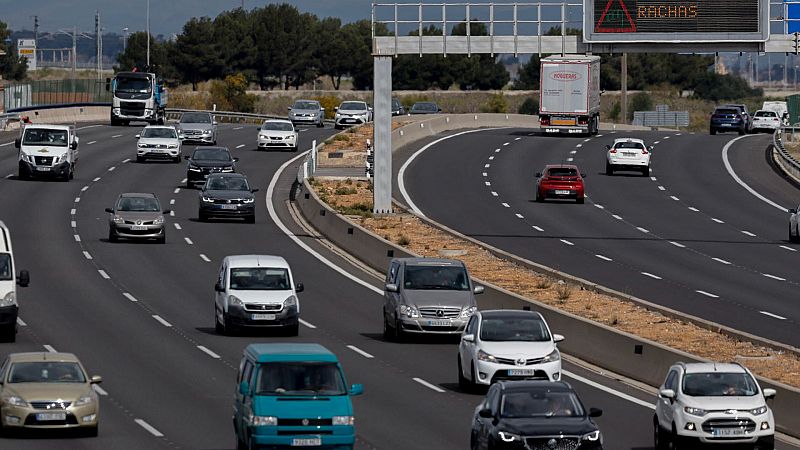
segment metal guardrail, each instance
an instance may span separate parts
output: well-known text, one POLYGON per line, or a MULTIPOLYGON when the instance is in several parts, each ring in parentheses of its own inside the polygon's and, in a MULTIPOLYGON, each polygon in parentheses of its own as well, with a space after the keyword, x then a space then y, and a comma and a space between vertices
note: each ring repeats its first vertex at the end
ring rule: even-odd
POLYGON ((800 140, 800 127, 784 127, 777 129, 773 135, 773 144, 781 161, 776 161, 787 173, 800 182, 800 160, 792 156, 785 148, 783 142, 783 135, 788 131, 790 131, 793 137, 797 134, 797 139, 800 140))
POLYGON ((21 116, 17 113, 6 113, 4 114, 0 114, 0 130, 4 130, 9 121, 19 121, 21 116))
POLYGON ((168 118, 177 118, 182 114, 188 112, 207 112, 218 118, 222 118, 229 122, 242 122, 246 123, 251 122, 259 123, 269 119, 286 119, 286 116, 280 116, 263 114, 235 112, 231 111, 196 110, 190 109, 182 109, 166 108, 166 114, 168 118))
POLYGON ((669 111, 668 105, 657 105, 654 111, 634 111, 633 125, 649 127, 688 127, 690 120, 688 111, 669 111))

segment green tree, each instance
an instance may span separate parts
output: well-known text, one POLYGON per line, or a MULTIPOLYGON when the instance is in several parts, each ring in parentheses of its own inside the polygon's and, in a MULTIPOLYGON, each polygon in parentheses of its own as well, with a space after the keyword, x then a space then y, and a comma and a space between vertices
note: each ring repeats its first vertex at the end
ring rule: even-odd
POLYGON ((214 24, 208 16, 200 18, 193 18, 184 24, 183 31, 177 38, 175 45, 176 52, 173 57, 173 62, 182 80, 191 83, 193 90, 197 89, 198 82, 220 77, 223 73, 224 61, 220 53, 220 44, 208 36, 213 36, 215 29, 214 24))
MULTIPOLYGON (((395 59, 393 66, 393 88, 403 90, 426 90, 435 89, 448 90, 455 81, 455 67, 461 60, 455 55, 445 58, 441 55, 431 54, 425 54, 421 56, 415 55, 402 55, 395 59)), ((441 36, 443 31, 433 25, 423 28, 423 36, 441 36)), ((409 34, 416 37, 418 31, 409 34)))
POLYGON ((118 65, 114 67, 115 72, 122 71, 129 71, 135 68, 139 71, 149 71, 155 73, 165 79, 174 80, 179 78, 172 61, 176 51, 173 43, 158 41, 151 36, 150 39, 150 68, 147 67, 147 36, 146 32, 137 32, 130 35, 127 41, 127 46, 125 51, 117 55, 117 61, 118 65))
POLYGON ((253 14, 241 8, 230 11, 225 11, 219 14, 213 21, 213 41, 218 47, 219 56, 222 61, 223 74, 254 72, 256 54, 252 31, 253 14))
MULTIPOLYGON (((354 87, 361 90, 368 90, 373 88, 373 76, 374 70, 372 54, 372 28, 370 20, 361 20, 347 24, 342 27, 345 38, 348 43, 348 51, 350 55, 349 66, 350 66, 349 73, 352 78, 354 87)), ((376 24, 375 29, 375 35, 384 35, 388 34, 388 29, 382 24, 376 24)))
POLYGON ((695 84, 692 86, 696 97, 713 101, 741 99, 747 97, 763 95, 763 90, 750 88, 746 81, 742 78, 731 75, 722 75, 709 72, 704 72, 695 78, 695 84))
MULTIPOLYGON (((448 58, 452 58, 452 74, 461 90, 478 90, 501 89, 508 83, 510 76, 498 56, 493 56, 489 54, 476 54, 471 56, 463 55, 454 55, 448 58)), ((470 36, 487 36, 488 32, 484 24, 470 22, 470 36)), ((462 22, 454 26, 451 35, 456 36, 466 36, 466 23, 462 22)))
POLYGON ((10 36, 11 32, 7 28, 7 24, 0 20, 0 49, 7 54, 0 56, 0 76, 5 79, 10 79, 18 81, 25 79, 27 75, 27 59, 23 58, 17 56, 17 50, 15 45, 5 45, 6 39, 10 36))
POLYGON ((307 82, 313 74, 309 64, 315 51, 316 42, 313 31, 316 27, 317 17, 311 14, 301 14, 297 8, 288 4, 270 4, 253 12, 253 37, 255 44, 255 69, 257 80, 262 89, 280 84, 285 89, 307 82))
POLYGON ((317 27, 318 43, 315 58, 317 61, 320 75, 328 76, 335 90, 339 90, 342 77, 348 74, 353 63, 353 59, 351 51, 352 41, 347 38, 347 30, 343 30, 341 24, 341 19, 329 17, 320 21, 317 27))
MULTIPOLYGON (((537 55, 533 55, 529 61, 521 66, 518 75, 518 79, 513 83, 512 88, 519 90, 540 90, 540 70, 541 58, 537 55)), ((544 36, 561 36, 561 27, 552 27, 544 33, 544 36)), ((567 28, 565 34, 572 36, 582 36, 582 30, 575 28, 567 28)), ((601 62, 601 75, 603 66, 601 62)), ((601 84, 602 87, 602 79, 601 84)))
POLYGON ((252 94, 247 94, 248 81, 244 74, 239 73, 226 76, 223 81, 215 80, 212 82, 210 91, 212 102, 217 105, 217 110, 243 112, 253 112, 256 100, 256 96, 252 94))

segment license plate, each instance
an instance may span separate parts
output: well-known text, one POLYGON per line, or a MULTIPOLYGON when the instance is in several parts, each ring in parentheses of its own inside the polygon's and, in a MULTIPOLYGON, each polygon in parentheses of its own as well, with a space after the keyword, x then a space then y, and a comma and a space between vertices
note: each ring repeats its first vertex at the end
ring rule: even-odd
POLYGON ((729 127, 733 125, 728 123, 727 123, 723 123, 722 126, 727 127, 729 127))
POLYGON ((427 323, 428 326, 450 326, 451 322, 448 320, 428 320, 427 323))
POLYGON ((312 438, 293 438, 291 446, 320 446, 322 445, 320 437, 314 437, 312 438))
POLYGON ((228 210, 232 210, 236 209, 236 205, 232 205, 224 204, 226 205, 221 205, 221 208, 224 209, 228 210))
POLYGON ((622 154, 625 156, 629 157, 633 157, 636 156, 636 153, 630 152, 623 152, 622 154))
POLYGON ((36 170, 39 171, 45 172, 47 171, 51 171, 51 167, 37 167, 36 170))
POLYGON ((134 231, 139 231, 146 230, 147 228, 146 226, 140 225, 133 225, 129 228, 134 231))
POLYGON ((60 413, 37 413, 36 416, 37 421, 62 421, 66 420, 66 413, 62 412, 60 413))
POLYGON ((717 436, 741 436, 745 435, 745 431, 742 429, 714 429, 712 434, 716 437, 717 436))
POLYGON ((508 375, 511 376, 531 376, 535 373, 533 369, 511 369, 509 370, 508 371, 508 375))
POLYGON ((276 316, 275 314, 252 314, 252 320, 275 320, 276 316))
POLYGON ((558 195, 570 195, 571 191, 567 190, 555 190, 555 194, 558 195))
POLYGON ((345 119, 344 122, 349 123, 354 123, 357 121, 354 119, 345 119))

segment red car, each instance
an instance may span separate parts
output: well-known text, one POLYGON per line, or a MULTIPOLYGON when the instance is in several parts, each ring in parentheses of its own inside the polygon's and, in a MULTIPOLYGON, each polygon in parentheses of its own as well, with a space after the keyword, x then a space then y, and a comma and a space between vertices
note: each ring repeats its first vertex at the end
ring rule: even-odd
POLYGON ((575 199, 578 204, 584 203, 584 180, 587 176, 581 173, 576 165, 546 165, 542 173, 537 173, 536 202, 542 202, 547 198, 570 199, 575 199))

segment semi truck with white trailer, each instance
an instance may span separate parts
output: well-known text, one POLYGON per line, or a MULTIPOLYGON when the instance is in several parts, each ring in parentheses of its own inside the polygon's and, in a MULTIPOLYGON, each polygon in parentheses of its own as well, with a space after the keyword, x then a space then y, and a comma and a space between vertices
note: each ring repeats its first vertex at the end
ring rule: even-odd
POLYGON ((592 55, 565 55, 541 58, 539 117, 540 129, 543 134, 581 134, 592 135, 597 134, 599 127, 600 97, 600 57, 592 55))
POLYGON ((112 93, 112 105, 110 117, 111 125, 127 125, 133 121, 142 121, 152 124, 164 124, 166 115, 167 92, 155 73, 139 72, 118 72, 113 79, 108 80, 107 87, 112 93))

